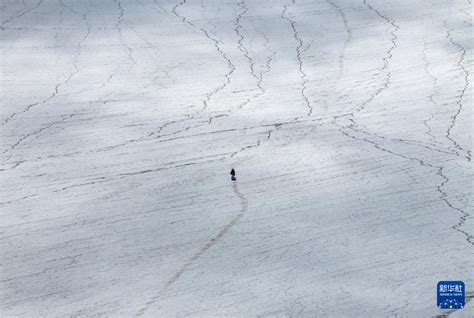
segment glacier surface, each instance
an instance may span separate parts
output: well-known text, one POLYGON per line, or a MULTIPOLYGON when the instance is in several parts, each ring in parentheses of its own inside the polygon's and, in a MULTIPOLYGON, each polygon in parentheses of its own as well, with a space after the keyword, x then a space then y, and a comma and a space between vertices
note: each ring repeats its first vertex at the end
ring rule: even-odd
POLYGON ((474 227, 472 193, 472 1, 347 0, 285 1, 36 0, 2 1, 1 43, 1 216, 0 245, 1 259, 1 316, 48 317, 427 317, 431 316, 474 317, 474 293, 474 227), (439 311, 436 306, 436 283, 441 280, 464 280, 467 289, 466 308, 456 311, 439 311), (238 182, 230 182, 229 169, 236 168, 238 182))

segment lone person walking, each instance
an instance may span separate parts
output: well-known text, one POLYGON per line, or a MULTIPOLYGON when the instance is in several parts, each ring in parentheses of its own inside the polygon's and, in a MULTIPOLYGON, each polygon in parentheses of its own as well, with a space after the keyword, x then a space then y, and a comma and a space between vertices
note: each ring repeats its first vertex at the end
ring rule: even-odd
POLYGON ((232 168, 230 172, 231 178, 232 181, 236 181, 236 179, 235 174, 236 174, 234 169, 232 168))

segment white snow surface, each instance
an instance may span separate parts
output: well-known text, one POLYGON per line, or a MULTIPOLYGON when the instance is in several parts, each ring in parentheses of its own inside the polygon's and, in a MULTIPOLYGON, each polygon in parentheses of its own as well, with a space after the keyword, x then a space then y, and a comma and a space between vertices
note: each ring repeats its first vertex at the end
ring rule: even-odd
POLYGON ((474 227, 472 193, 472 1, 352 0, 281 1, 41 0, 4 0, 1 5, 1 143, 0 316, 7 317, 428 317, 433 316, 474 317, 474 274, 474 227), (436 283, 441 280, 464 280, 468 297, 464 310, 442 311, 436 308, 436 283), (236 168, 238 182, 230 182, 229 169, 236 168))

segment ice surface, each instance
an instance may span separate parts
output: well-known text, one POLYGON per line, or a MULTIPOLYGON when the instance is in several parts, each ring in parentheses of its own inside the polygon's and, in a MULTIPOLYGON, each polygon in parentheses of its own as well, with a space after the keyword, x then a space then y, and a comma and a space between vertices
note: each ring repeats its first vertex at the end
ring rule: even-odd
MULTIPOLYGON (((472 6, 470 1, 348 0, 306 1, 150 1, 6 0, 2 2, 1 47, 1 79, 2 171, 0 250, 1 254, 1 316, 50 317, 141 316, 156 317, 426 317, 447 314, 436 309, 436 283, 440 280, 464 280, 470 300, 474 292, 474 227, 472 195, 472 6), (230 182, 229 168, 236 168, 238 182, 230 182)), ((469 301, 465 309, 449 314, 453 317, 474 317, 474 301, 469 301)))

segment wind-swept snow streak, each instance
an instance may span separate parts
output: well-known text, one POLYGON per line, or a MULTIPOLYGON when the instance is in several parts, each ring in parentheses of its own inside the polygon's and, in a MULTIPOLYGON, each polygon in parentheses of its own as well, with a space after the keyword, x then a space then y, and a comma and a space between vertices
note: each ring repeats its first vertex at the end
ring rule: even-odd
POLYGON ((301 82, 300 94, 303 99, 308 110, 307 117, 311 116, 313 109, 309 100, 305 92, 307 88, 306 83, 307 85, 306 75, 303 69, 303 63, 301 55, 301 50, 303 46, 303 42, 299 35, 299 34, 296 28, 296 22, 290 19, 286 14, 287 9, 287 5, 284 5, 284 8, 281 14, 281 18, 285 20, 290 24, 293 34, 294 39, 296 40, 298 44, 296 48, 297 59, 301 82))
POLYGON ((144 307, 140 309, 136 316, 137 317, 141 316, 159 299, 163 292, 176 282, 188 269, 193 263, 197 260, 208 250, 213 246, 234 226, 238 223, 248 210, 248 202, 245 196, 240 191, 237 182, 234 182, 232 186, 233 191, 236 196, 240 201, 241 208, 238 214, 227 224, 211 239, 195 254, 181 267, 179 271, 175 273, 171 279, 169 279, 160 291, 146 303, 144 307))

